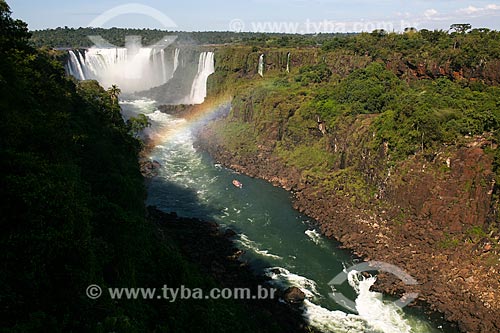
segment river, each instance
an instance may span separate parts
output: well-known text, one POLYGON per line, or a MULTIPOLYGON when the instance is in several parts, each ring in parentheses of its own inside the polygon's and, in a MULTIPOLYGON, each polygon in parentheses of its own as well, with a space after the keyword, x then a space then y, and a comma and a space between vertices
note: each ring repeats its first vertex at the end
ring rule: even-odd
POLYGON ((148 116, 152 124, 146 131, 146 135, 155 136, 157 144, 150 157, 162 165, 158 176, 151 181, 148 190, 147 204, 156 206, 166 212, 175 212, 180 216, 193 217, 215 221, 225 228, 233 229, 239 234, 236 239, 237 246, 246 251, 242 258, 248 261, 255 270, 269 275, 276 286, 297 286, 306 293, 307 299, 304 304, 304 315, 311 325, 325 332, 427 332, 454 332, 438 321, 431 321, 422 313, 407 308, 401 310, 392 304, 392 300, 369 290, 376 278, 365 278, 360 274, 349 274, 349 280, 334 289, 356 302, 356 311, 349 311, 338 305, 330 296, 332 288, 328 283, 340 272, 358 262, 349 252, 340 249, 336 243, 320 235, 314 221, 293 209, 289 193, 262 180, 250 178, 223 167, 205 154, 193 148, 194 138, 188 120, 174 118, 157 110, 154 101, 142 100, 123 101, 122 106, 125 117, 142 112, 148 116), (244 185, 241 189, 231 185, 235 178, 244 185))

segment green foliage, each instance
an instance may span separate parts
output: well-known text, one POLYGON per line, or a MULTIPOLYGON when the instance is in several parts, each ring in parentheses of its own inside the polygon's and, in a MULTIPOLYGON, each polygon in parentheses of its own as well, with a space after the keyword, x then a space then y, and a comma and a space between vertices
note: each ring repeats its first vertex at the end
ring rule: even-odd
POLYGON ((441 143, 453 143, 464 135, 477 135, 491 131, 496 131, 500 123, 500 114, 498 107, 498 98, 500 91, 497 87, 491 87, 483 91, 475 91, 467 87, 463 87, 446 79, 440 79, 435 81, 422 81, 406 90, 400 97, 389 104, 389 108, 376 120, 374 125, 379 135, 378 142, 387 141, 396 159, 403 158, 421 149, 433 148, 441 143))
POLYGON ((355 71, 334 88, 333 92, 333 96, 339 103, 352 105, 352 114, 367 113, 380 113, 400 94, 403 89, 401 81, 392 73, 385 69, 383 65, 378 63, 373 63, 363 69, 360 69, 355 71))
POLYGON ((332 168, 334 160, 333 156, 324 150, 324 145, 320 142, 314 146, 304 145, 299 145, 295 146, 290 150, 284 149, 284 147, 279 147, 277 152, 280 157, 290 165, 296 167, 300 170, 308 170, 311 174, 316 174, 329 171, 332 168))
POLYGON ((466 233, 467 237, 466 235, 467 240, 473 243, 476 243, 480 241, 488 236, 486 232, 484 231, 482 227, 478 226, 472 226, 466 233))
POLYGON ((231 123, 225 124, 221 126, 216 129, 225 140, 227 140, 228 148, 231 151, 242 155, 243 156, 250 156, 256 154, 258 150, 256 143, 257 142, 254 130, 250 125, 250 124, 238 121, 232 121, 231 123))
POLYGON ((138 137, 141 132, 148 127, 152 126, 148 119, 144 114, 140 114, 135 117, 132 117, 127 120, 127 126, 129 130, 129 134, 130 132, 134 137, 138 137))
MULTIPOLYGON (((336 51, 319 59, 312 65, 304 60, 304 66, 295 66, 292 73, 275 72, 261 80, 251 80, 244 77, 236 78, 229 75, 219 78, 233 86, 233 107, 229 119, 218 122, 215 133, 224 133, 222 142, 237 154, 255 155, 264 146, 266 150, 272 150, 283 162, 300 170, 309 183, 343 194, 356 202, 367 202, 373 200, 376 192, 371 188, 373 181, 385 176, 376 173, 386 167, 385 163, 393 164, 421 151, 427 156, 432 156, 444 145, 459 144, 466 140, 465 136, 480 135, 487 132, 499 133, 500 111, 500 89, 482 83, 455 81, 445 78, 430 80, 409 81, 397 76, 383 64, 378 61, 361 61, 354 54, 336 51), (343 75, 335 75, 330 72, 340 67, 333 65, 354 57, 357 61, 350 66, 358 69, 343 71, 343 75), (326 125, 327 133, 320 132, 318 121, 326 125), (360 140, 359 147, 351 145, 353 141, 360 140), (343 60, 336 63, 333 54, 343 60)), ((366 39, 382 55, 385 50, 372 41, 376 37, 382 43, 393 37, 393 42, 404 41, 409 54, 429 42, 444 43, 446 48, 454 45, 452 36, 438 32, 408 30, 405 35, 378 33, 335 39, 339 44, 351 39, 359 43, 366 39)), ((229 56, 224 53, 224 57, 217 65, 230 72, 224 59, 229 56)), ((269 50, 267 54, 285 53, 282 49, 273 51, 269 50)), ((241 67, 234 65, 237 73, 241 75, 241 67)), ((465 38, 472 38, 473 31, 467 34, 465 38)), ((486 38, 487 32, 479 32, 486 38)))
POLYGON ((244 43, 255 48, 255 52, 262 47, 308 47, 317 45, 333 37, 345 34, 292 35, 283 33, 270 33, 232 32, 223 31, 193 32, 169 31, 154 29, 134 29, 112 28, 108 29, 96 28, 78 28, 60 27, 55 29, 33 31, 33 36, 30 41, 37 47, 68 48, 76 48, 91 47, 93 44, 87 36, 101 36, 107 41, 114 45, 121 47, 124 46, 125 36, 132 35, 141 36, 143 45, 151 45, 161 40, 167 35, 173 35, 177 36, 176 42, 180 44, 227 44, 231 43, 236 44, 244 43))
POLYGON ((350 197, 350 199, 353 204, 357 203, 368 203, 373 196, 374 191, 365 179, 363 174, 353 168, 338 170, 329 174, 327 178, 323 180, 321 186, 326 189, 339 196, 345 196, 350 197))
POLYGON ((392 61, 397 60, 407 61, 411 63, 427 63, 431 61, 444 66, 451 63, 451 67, 458 71, 465 67, 476 68, 482 68, 489 61, 494 61, 499 58, 500 50, 500 32, 486 29, 471 29, 470 24, 458 24, 451 27, 456 31, 452 33, 441 30, 432 31, 424 29, 419 31, 409 30, 405 34, 391 33, 383 33, 376 31, 369 33, 363 33, 352 36, 338 36, 325 40, 321 47, 323 51, 348 50, 360 55, 370 56, 372 60, 392 61))
POLYGON ((452 29, 456 31, 457 33, 464 34, 472 28, 471 24, 453 24, 450 26, 450 30, 452 29))
POLYGON ((112 85, 107 91, 110 96, 111 99, 113 104, 115 104, 118 102, 118 98, 121 93, 121 91, 116 85, 112 85))
POLYGON ((296 82, 300 82, 304 86, 308 85, 312 83, 319 83, 324 82, 328 80, 332 74, 331 70, 328 67, 325 63, 321 63, 323 64, 304 66, 299 69, 299 75, 295 79, 296 82))

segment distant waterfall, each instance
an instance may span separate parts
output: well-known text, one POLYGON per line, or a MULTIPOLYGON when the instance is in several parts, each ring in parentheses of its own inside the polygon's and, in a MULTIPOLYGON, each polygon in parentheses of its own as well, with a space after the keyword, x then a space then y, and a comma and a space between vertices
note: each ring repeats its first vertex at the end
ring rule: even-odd
POLYGON ((259 58, 258 71, 258 73, 262 78, 264 74, 264 54, 261 54, 259 58))
POLYGON ((174 60, 173 65, 172 78, 179 65, 179 57, 180 51, 177 47, 174 51, 174 60))
MULTIPOLYGON (((162 65, 162 71, 163 81, 166 82, 168 81, 166 70, 165 59, 165 53, 163 49, 160 52, 161 61, 162 65)), ((172 75, 173 77, 173 72, 172 75)))
POLYGON ((289 51, 287 54, 286 72, 289 73, 290 71, 290 62, 291 54, 289 51))
POLYGON ((212 52, 202 52, 199 57, 198 70, 193 82, 189 99, 185 104, 198 104, 203 103, 207 93, 207 80, 210 75, 215 72, 214 53, 212 52))
POLYGON ((164 84, 171 79, 178 60, 165 58, 167 55, 163 49, 145 48, 130 49, 124 48, 91 48, 87 50, 70 50, 67 67, 69 74, 80 80, 86 80, 93 79, 99 81, 101 85, 106 88, 114 84, 118 85, 123 92, 135 92, 147 90, 164 84))

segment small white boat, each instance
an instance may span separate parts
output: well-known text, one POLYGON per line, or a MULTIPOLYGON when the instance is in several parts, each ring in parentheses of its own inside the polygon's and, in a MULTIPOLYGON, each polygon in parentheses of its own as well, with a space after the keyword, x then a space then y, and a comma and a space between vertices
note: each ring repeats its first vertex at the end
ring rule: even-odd
POLYGON ((235 187, 240 188, 244 187, 243 186, 243 184, 237 180, 233 180, 232 183, 235 187))

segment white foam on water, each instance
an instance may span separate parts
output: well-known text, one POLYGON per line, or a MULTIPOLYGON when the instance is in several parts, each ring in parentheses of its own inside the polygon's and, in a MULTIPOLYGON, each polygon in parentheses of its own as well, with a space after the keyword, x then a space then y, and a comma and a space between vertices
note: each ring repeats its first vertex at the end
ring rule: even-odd
POLYGON ((293 286, 297 287, 303 291, 307 298, 311 299, 318 298, 322 297, 320 293, 318 292, 316 282, 305 277, 292 273, 286 269, 281 267, 273 267, 265 269, 265 275, 272 279, 271 283, 281 289, 285 289, 289 287, 293 286))
POLYGON ((314 229, 312 230, 306 230, 305 233, 315 244, 320 245, 322 241, 322 237, 320 233, 319 233, 314 229))
POLYGON ((238 242, 246 248, 250 249, 251 250, 255 253, 260 255, 266 257, 279 260, 283 259, 283 258, 277 255, 270 253, 269 250, 262 250, 258 247, 261 245, 249 239, 247 235, 243 234, 241 234, 239 238, 238 242))
POLYGON ((404 317, 401 309, 391 302, 383 300, 383 294, 371 291, 370 288, 376 281, 376 277, 372 277, 366 278, 356 271, 352 271, 348 273, 348 279, 349 285, 359 294, 355 301, 357 310, 360 317, 364 319, 368 324, 370 328, 377 332, 392 333, 412 333, 412 328, 404 317))
POLYGON ((142 113, 146 113, 144 112, 150 110, 154 111, 156 108, 156 101, 146 98, 141 98, 143 99, 129 100, 120 100, 120 105, 132 105, 136 107, 140 108, 142 113))
POLYGON ((318 305, 313 303, 305 299, 303 309, 303 316, 311 326, 315 327, 323 332, 334 333, 363 332, 371 332, 368 327, 366 322, 359 316, 339 311, 331 311, 318 305))
POLYGON ((303 311, 303 315, 310 325, 324 332, 362 332, 385 333, 398 333, 427 332, 423 329, 430 327, 427 325, 418 325, 414 323, 410 326, 401 310, 395 305, 387 301, 383 301, 382 294, 370 291, 370 287, 375 283, 376 277, 365 278, 358 272, 353 271, 348 273, 348 281, 350 286, 355 290, 358 295, 355 301, 356 307, 358 314, 356 315, 337 310, 334 311, 324 308, 317 304, 313 303, 314 299, 322 297, 317 290, 315 281, 293 273, 282 267, 273 267, 265 270, 265 275, 272 279, 272 284, 283 290, 291 286, 299 287, 305 294, 307 299, 304 302, 303 311), (420 328, 412 331, 412 327, 418 327, 420 328))
MULTIPOLYGON (((185 148, 189 150, 192 148, 192 139, 191 134, 188 129, 186 129, 187 120, 180 118, 175 118, 156 109, 151 113, 145 112, 152 125, 144 130, 144 135, 154 140, 163 142, 163 139, 168 139, 168 144, 166 141, 162 146, 164 149, 176 144, 183 144, 187 146, 182 148, 185 148)), ((171 152, 179 154, 185 152, 173 151, 171 152)), ((159 146, 155 147, 159 149, 159 146)))

